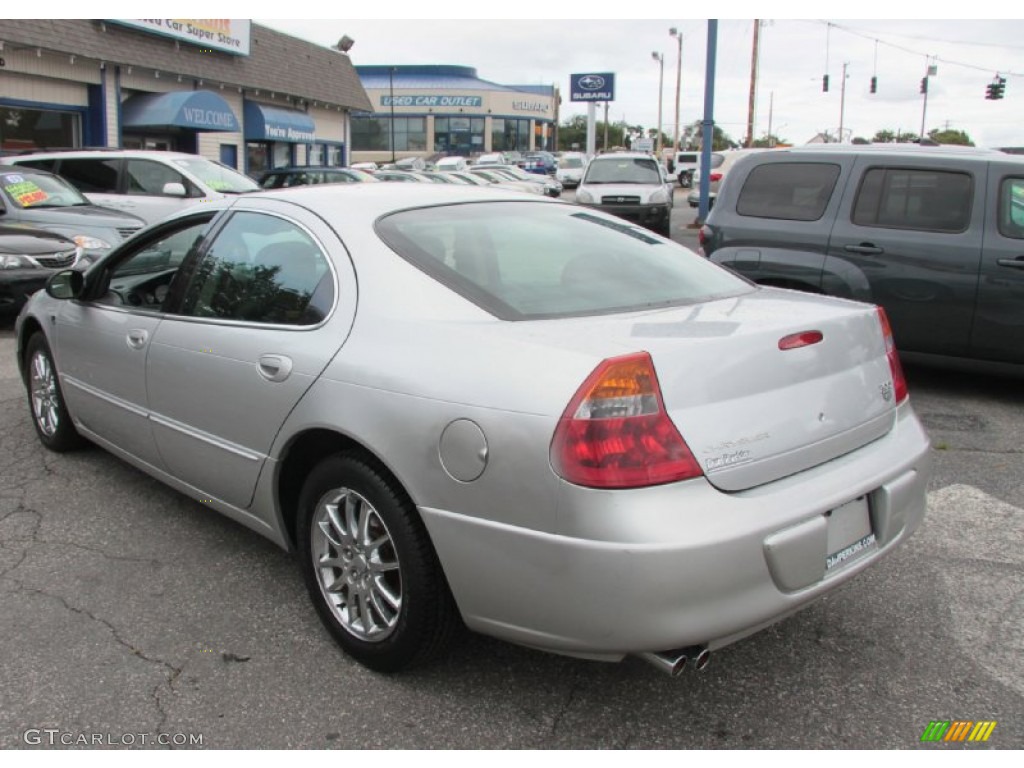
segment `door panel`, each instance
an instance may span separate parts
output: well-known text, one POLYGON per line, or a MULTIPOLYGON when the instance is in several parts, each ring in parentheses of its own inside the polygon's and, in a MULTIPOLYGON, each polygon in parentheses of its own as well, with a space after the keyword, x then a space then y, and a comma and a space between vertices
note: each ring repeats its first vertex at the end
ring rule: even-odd
POLYGON ((993 163, 990 172, 986 215, 988 220, 978 292, 978 304, 971 340, 971 355, 986 360, 1024 364, 1024 176, 1016 165, 993 163))
POLYGON ((148 363, 148 386, 155 438, 164 461, 174 476, 212 496, 242 509, 248 506, 265 459, 283 422, 343 343, 355 309, 355 287, 348 258, 333 232, 313 214, 286 203, 256 200, 239 202, 194 270, 192 279, 183 294, 177 316, 168 316, 155 337, 148 363))
POLYGON ((845 197, 830 238, 822 287, 829 293, 883 305, 890 319, 897 347, 902 350, 953 356, 967 355, 975 305, 984 223, 985 172, 978 163, 950 158, 926 161, 903 160, 886 162, 870 155, 859 158, 850 182, 854 187, 845 197))
POLYGON ((161 320, 160 315, 148 315, 82 302, 62 302, 57 321, 58 357, 63 391, 72 417, 88 429, 142 460, 159 467, 159 458, 147 418, 148 408, 145 376, 146 358, 151 340, 161 320))

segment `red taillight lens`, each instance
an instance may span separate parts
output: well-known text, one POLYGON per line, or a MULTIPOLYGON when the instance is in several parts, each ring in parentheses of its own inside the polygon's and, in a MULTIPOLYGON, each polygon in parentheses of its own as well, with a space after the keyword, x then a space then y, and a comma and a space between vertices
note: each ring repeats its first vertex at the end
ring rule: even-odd
POLYGON ((604 360, 581 386, 564 412, 555 430, 550 451, 551 463, 556 473, 567 481, 583 486, 599 488, 633 488, 673 482, 703 475, 699 465, 683 439, 667 415, 652 362, 647 352, 604 360))
POLYGON ((706 225, 701 227, 698 231, 698 243, 701 248, 707 243, 710 238, 710 229, 706 225))
POLYGON ((895 403, 899 404, 909 396, 907 385, 900 362, 890 324, 885 311, 882 307, 877 307, 877 312, 883 335, 887 357, 891 372, 894 388, 895 403))
POLYGON ((721 172, 712 172, 709 177, 711 182, 717 182, 721 180, 723 175, 721 172))

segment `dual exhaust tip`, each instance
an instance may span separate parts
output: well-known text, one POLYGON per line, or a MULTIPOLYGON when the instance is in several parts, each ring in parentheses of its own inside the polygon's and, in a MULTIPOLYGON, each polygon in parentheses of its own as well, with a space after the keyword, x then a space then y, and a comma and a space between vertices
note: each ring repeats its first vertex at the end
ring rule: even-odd
POLYGON ((692 661, 694 667, 699 671, 704 670, 710 661, 710 652, 706 646, 690 646, 685 648, 656 652, 646 652, 638 654, 638 657, 646 661, 664 673, 672 677, 677 677, 682 673, 688 661, 692 661))

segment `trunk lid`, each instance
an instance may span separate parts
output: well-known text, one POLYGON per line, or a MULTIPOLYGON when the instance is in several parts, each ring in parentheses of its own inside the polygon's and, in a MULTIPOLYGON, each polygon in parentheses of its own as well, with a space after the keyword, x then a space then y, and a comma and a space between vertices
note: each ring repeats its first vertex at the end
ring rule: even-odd
POLYGON ((571 342, 575 348, 597 353, 604 357, 644 350, 651 354, 667 411, 713 485, 728 492, 746 489, 810 468, 861 447, 887 433, 896 419, 892 380, 876 309, 870 305, 776 289, 763 289, 740 297, 656 312, 600 318, 579 318, 587 324, 573 322, 545 323, 548 343, 571 342), (821 332, 821 341, 781 351, 781 338, 808 331, 821 332))

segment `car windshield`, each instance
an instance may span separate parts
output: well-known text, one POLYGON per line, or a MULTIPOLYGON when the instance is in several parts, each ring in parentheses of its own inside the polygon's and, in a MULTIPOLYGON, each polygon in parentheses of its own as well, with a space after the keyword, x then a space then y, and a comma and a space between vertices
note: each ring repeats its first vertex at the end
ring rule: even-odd
POLYGON ((755 291, 751 285, 677 244, 654 236, 638 226, 568 205, 521 202, 485 202, 431 207, 397 212, 381 219, 375 226, 379 236, 402 257, 460 295, 504 321, 605 314, 684 305, 755 291))
POLYGON ((643 158, 610 158, 592 161, 588 169, 583 183, 590 184, 662 184, 662 175, 657 164, 653 159, 643 158))
POLYGON ((172 161, 177 165, 187 170, 212 189, 218 192, 233 194, 239 194, 258 190, 259 186, 251 179, 241 174, 228 166, 198 156, 187 158, 176 158, 172 161))
POLYGON ((14 207, 24 209, 57 208, 90 205, 89 201, 76 189, 59 177, 35 173, 6 172, 0 175, 0 185, 6 198, 14 207))

